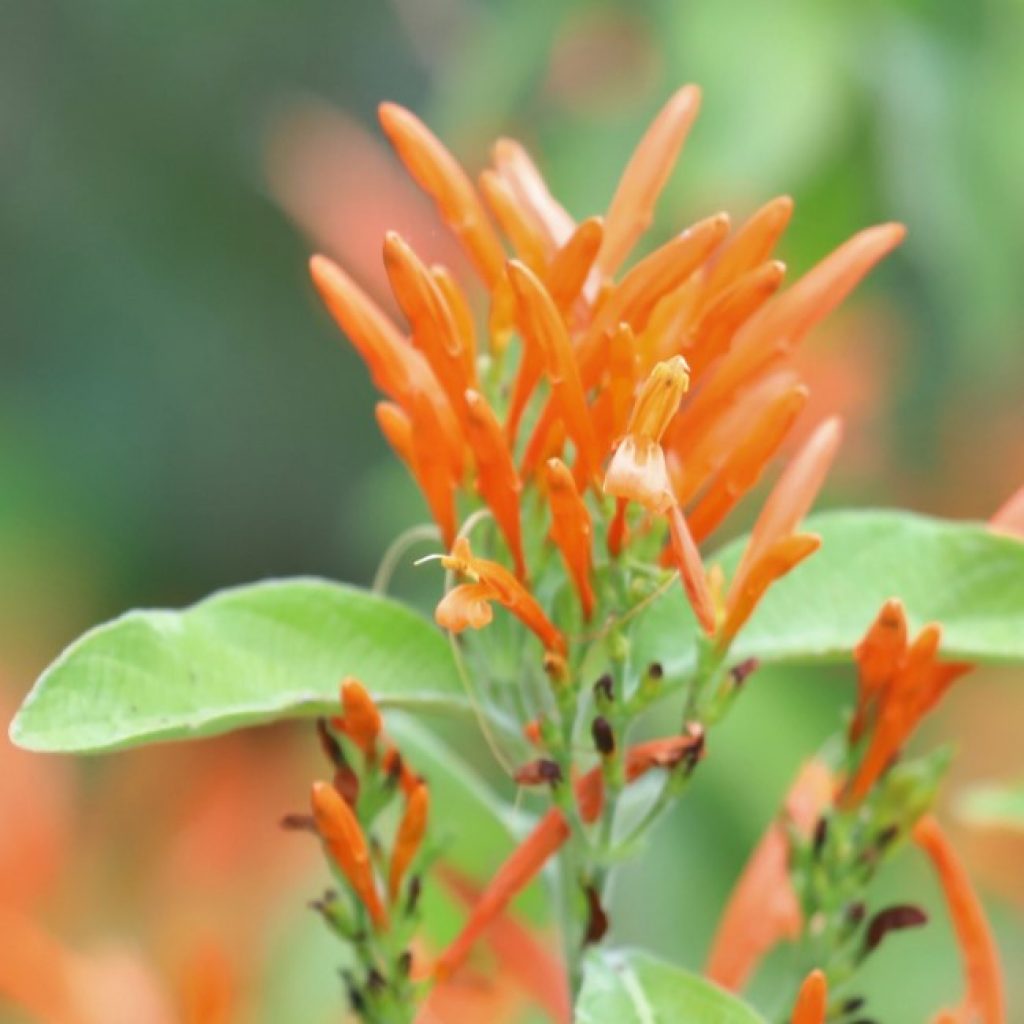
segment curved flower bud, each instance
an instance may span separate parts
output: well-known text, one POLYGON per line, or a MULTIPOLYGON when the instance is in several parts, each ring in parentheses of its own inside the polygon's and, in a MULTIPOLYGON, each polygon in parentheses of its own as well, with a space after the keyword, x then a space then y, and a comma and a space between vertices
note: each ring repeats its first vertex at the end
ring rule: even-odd
POLYGON ((593 589, 590 582, 592 525, 589 512, 567 467, 559 459, 550 459, 546 465, 547 492, 552 514, 551 537, 560 551, 580 598, 585 618, 589 619, 593 611, 595 600, 593 589))
POLYGON ((429 789, 422 781, 408 795, 405 809, 396 834, 391 860, 389 880, 389 897, 393 904, 398 897, 404 875, 418 852, 426 831, 429 809, 429 789))
POLYGON ((349 805, 331 785, 323 782, 315 782, 312 789, 311 801, 316 827, 337 866, 369 913, 374 926, 379 929, 387 928, 388 915, 378 893, 368 847, 361 827, 349 805))
POLYGON ((955 1019, 976 1021, 980 1024, 1003 1024, 1007 1019, 1006 1001, 997 947, 981 903, 955 850, 934 818, 929 815, 919 821, 912 832, 914 840, 932 861, 944 893, 961 952, 968 987, 961 1008, 955 1019))
POLYGON ((676 91, 662 108, 640 141, 622 174, 607 213, 605 237, 597 262, 598 269, 606 276, 614 274, 651 222, 656 201, 667 181, 688 133, 699 111, 701 95, 699 87, 688 85, 676 91))
POLYGON ((827 1007, 828 989, 826 978, 823 972, 819 969, 815 969, 807 975, 800 988, 792 1017, 792 1024, 825 1024, 827 1007))
POLYGON ((504 255, 500 240, 489 221, 473 185, 459 163, 430 130, 411 112, 394 103, 382 103, 379 109, 379 117, 382 128, 411 175, 421 187, 434 201, 442 218, 463 245, 475 267, 487 285, 493 286, 501 275, 504 255))

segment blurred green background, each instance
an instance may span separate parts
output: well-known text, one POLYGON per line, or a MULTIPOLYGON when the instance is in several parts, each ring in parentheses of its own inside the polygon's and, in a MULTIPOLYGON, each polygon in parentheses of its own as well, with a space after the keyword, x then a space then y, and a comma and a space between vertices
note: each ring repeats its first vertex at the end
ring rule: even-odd
MULTIPOLYGON (((895 218, 909 225, 908 241, 810 347, 822 405, 842 408, 851 421, 849 450, 828 500, 985 517, 1024 477, 1024 302, 1019 278, 1024 261, 1024 4, 1013 0, 874 0, 848 4, 803 0, 639 0, 627 3, 304 0, 157 4, 112 0, 6 3, 0 42, 0 324, 0 548, 4 691, 9 705, 60 647, 87 626, 133 605, 181 604, 228 583, 307 571, 365 583, 395 531, 424 517, 421 502, 376 433, 367 374, 313 299, 304 264, 313 246, 328 248, 374 288, 382 217, 421 225, 423 208, 391 172, 373 121, 377 102, 393 98, 420 113, 473 170, 482 166, 491 139, 507 133, 525 140, 574 216, 601 211, 645 122, 673 87, 690 80, 704 86, 704 109, 659 209, 658 235, 722 207, 742 215, 780 191, 798 200, 782 253, 797 273, 863 225, 895 218)), ((813 678, 759 684, 703 794, 681 811, 655 852, 659 870, 623 884, 645 911, 623 921, 624 936, 698 963, 718 903, 804 752, 829 731, 849 688, 813 678)), ((948 970, 939 982, 931 966, 954 963, 941 927, 894 943, 875 973, 901 984, 885 1020, 919 1020, 931 981, 948 1001, 958 984, 948 970)), ((993 677, 964 692, 936 733, 970 722, 963 777, 1013 769, 1013 744, 988 743, 994 710, 1020 721, 1014 681, 993 677)), ((1020 891, 994 869, 987 876, 1008 951, 1024 953, 1020 891)), ((89 766, 85 785, 97 785, 115 759, 89 766)), ((426 244, 445 244, 420 226, 426 244)))

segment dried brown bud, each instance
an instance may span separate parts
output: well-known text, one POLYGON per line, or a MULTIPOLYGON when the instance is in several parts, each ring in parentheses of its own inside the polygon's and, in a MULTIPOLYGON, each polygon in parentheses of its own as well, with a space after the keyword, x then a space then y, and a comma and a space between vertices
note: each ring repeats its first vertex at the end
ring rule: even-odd
POLYGON ((585 888, 588 910, 587 926, 583 942, 584 946, 600 942, 608 930, 609 924, 608 916, 601 903, 599 895, 594 886, 588 884, 585 888))
POLYGON ((759 667, 759 660, 755 658, 748 658, 732 667, 729 672, 733 685, 737 688, 741 687, 746 681, 759 667))
POLYGON ((593 688, 594 694, 596 699, 610 702, 614 700, 614 683, 611 674, 605 673, 596 681, 593 688))
POLYGON ((924 926, 928 919, 924 911, 915 905, 895 905, 879 912, 871 919, 866 932, 863 949, 864 956, 877 948, 888 933, 903 929, 924 926))
POLYGON ((597 716, 593 721, 591 729, 595 747, 602 757, 611 756, 615 750, 615 739, 612 727, 608 720, 602 716, 597 716))

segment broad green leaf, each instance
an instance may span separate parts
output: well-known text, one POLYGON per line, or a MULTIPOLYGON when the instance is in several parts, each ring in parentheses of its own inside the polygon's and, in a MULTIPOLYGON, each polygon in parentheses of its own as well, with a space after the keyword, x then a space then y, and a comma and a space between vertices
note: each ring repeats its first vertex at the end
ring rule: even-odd
POLYGON ((764 1019, 749 1006, 706 979, 677 968, 642 951, 624 950, 608 952, 592 952, 585 961, 583 983, 576 1007, 575 1024, 716 1024, 764 1024, 764 1019))
MULTIPOLYGON (((945 658, 995 662, 1024 662, 1024 543, 992 533, 983 524, 945 521, 894 511, 842 511, 808 518, 804 529, 822 536, 822 549, 772 587, 733 646, 733 659, 755 656, 765 662, 788 663, 847 659, 885 599, 896 595, 904 601, 913 628, 934 620, 943 626, 942 652, 945 658)), ((638 623, 634 636, 637 659, 658 660, 674 675, 692 669, 694 625, 680 587, 676 587, 656 602, 638 623)), ((732 572, 746 543, 743 537, 709 560, 721 563, 727 575, 732 572)))
POLYGON ((467 708, 447 641, 441 632, 407 606, 354 588, 315 578, 269 581, 222 591, 182 611, 134 611, 90 631, 74 643, 41 676, 11 725, 11 740, 25 748, 39 751, 82 752, 109 750, 153 741, 203 737, 284 717, 322 714, 337 708, 338 683, 345 674, 359 677, 384 706, 428 710, 463 710, 467 708))
POLYGON ((982 826, 1008 828, 1024 833, 1024 781, 1014 784, 1001 784, 981 785, 968 789, 958 801, 958 811, 963 820, 971 824, 982 826))

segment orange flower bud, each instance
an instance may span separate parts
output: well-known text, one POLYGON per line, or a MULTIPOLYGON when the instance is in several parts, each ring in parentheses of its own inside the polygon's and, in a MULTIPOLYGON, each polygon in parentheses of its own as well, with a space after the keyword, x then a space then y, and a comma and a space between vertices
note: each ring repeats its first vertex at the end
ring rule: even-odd
POLYGON ((426 831, 429 808, 429 793, 427 785, 420 782, 408 796, 404 813, 398 828, 392 854, 389 879, 389 897, 393 904, 397 898, 404 875, 419 849, 426 831))
POLYGON ((733 579, 732 589, 739 591, 746 572, 777 540, 793 532, 810 509, 823 483, 841 440, 841 422, 832 417, 821 424, 784 469, 759 514, 747 546, 733 579))
POLYGON ((749 618, 765 593, 774 582, 789 572, 821 546, 821 539, 816 535, 805 534, 783 537, 767 550, 752 567, 738 590, 731 590, 727 598, 725 619, 719 632, 719 645, 725 648, 729 644, 749 618))
POLYGON ((703 542, 722 522, 739 501, 754 487, 767 463, 778 450, 807 401, 808 389, 802 385, 797 385, 783 393, 769 406, 750 429, 745 438, 728 456, 688 518, 694 536, 698 543, 703 542))
POLYGON ((603 220, 598 217, 592 217, 580 223, 568 240, 555 252, 550 262, 545 279, 548 290, 557 307, 563 312, 568 311, 579 297, 590 274, 603 239, 603 220))
POLYGON ((463 339, 458 324, 443 292, 429 269, 422 263, 408 244, 396 232, 388 232, 384 245, 384 264, 396 299, 410 324, 413 343, 423 354, 444 390, 453 409, 460 415, 464 415, 464 395, 466 388, 476 386, 476 368, 472 350, 463 339))
POLYGON ((677 91, 661 109, 636 148, 622 175, 607 213, 605 236, 597 262, 598 269, 606 276, 613 275, 651 222, 656 201, 666 183, 688 133, 699 111, 701 92, 695 85, 688 85, 677 91))
POLYGON ((576 355, 557 307, 542 283, 523 263, 513 260, 508 263, 509 278, 516 300, 519 322, 522 330, 541 354, 545 370, 551 384, 553 401, 577 450, 577 454, 587 478, 597 472, 599 461, 596 439, 577 365, 576 355))
POLYGON ((501 244, 468 177, 458 162, 429 129, 409 111, 393 103, 383 103, 379 109, 379 119, 385 133, 412 177, 434 201, 442 218, 462 244, 478 272, 488 286, 493 286, 501 275, 504 256, 501 244))
POLYGON ((376 928, 381 929, 388 927, 388 914, 378 894, 368 847, 361 827, 351 808, 332 786, 322 781, 313 784, 311 801, 316 827, 337 866, 351 886, 355 894, 366 907, 376 928))
POLYGON ((941 698, 952 683, 973 667, 965 663, 940 663, 937 659, 942 627, 933 622, 924 627, 906 651, 897 671, 885 684, 874 703, 877 709, 869 744, 861 762, 842 793, 842 804, 846 807, 855 806, 866 797, 877 780, 895 758, 922 718, 941 698))
POLYGON ((495 170, 484 170, 478 179, 481 194, 502 231, 510 241, 517 257, 522 260, 537 273, 543 274, 547 263, 546 250, 548 240, 539 226, 531 218, 530 213, 521 206, 510 185, 495 170))
POLYGON ((343 712, 341 723, 343 731, 365 753, 369 755, 374 751, 377 739, 382 729, 382 720, 375 703, 369 693, 359 681, 353 677, 348 677, 341 682, 340 695, 343 712))
POLYGON ((854 657, 858 667, 858 701, 855 716, 851 724, 850 739, 856 743, 868 723, 868 715, 873 716, 879 699, 899 670, 907 652, 908 629, 904 607, 900 599, 892 598, 886 601, 866 634, 854 650, 854 657))
POLYGON ((676 505, 672 503, 667 514, 670 530, 671 550, 689 601, 701 628, 710 635, 716 630, 717 613, 699 551, 682 512, 676 505))
POLYGON ((544 232, 551 248, 564 246, 576 228, 572 218, 551 194, 540 172, 523 146, 517 141, 502 137, 493 146, 493 158, 495 167, 510 187, 521 207, 529 211, 534 221, 544 232))
POLYGON ((801 986, 796 1003, 792 1019, 793 1024, 825 1024, 826 1018, 828 991, 827 981, 824 974, 819 968, 808 974, 801 986))
POLYGON ((590 515, 586 506, 567 467, 559 459, 550 459, 546 465, 548 496, 552 512, 551 537, 561 553, 579 595, 585 618, 589 619, 593 610, 595 599, 590 581, 591 565, 591 539, 592 529, 590 515))
POLYGON ((519 500, 521 485, 507 441, 497 418, 484 397, 476 391, 470 390, 465 393, 468 436, 475 459, 478 491, 490 508, 508 544, 515 563, 517 575, 525 577, 526 569, 522 545, 519 500))
POLYGON ((790 196, 780 196, 768 202, 758 210, 743 224, 725 244, 708 275, 704 290, 710 302, 722 291, 769 258, 790 220, 794 204, 790 196))
POLYGON ((458 334, 461 341, 467 365, 475 372, 476 364, 476 328, 473 313, 466 295, 458 281, 448 268, 439 264, 433 264, 430 269, 431 274, 447 303, 455 322, 458 334))
POLYGON ((778 289, 785 275, 785 265, 779 261, 770 261, 753 269, 726 288, 708 304, 691 330, 686 352, 694 378, 701 378, 705 370, 726 352, 738 330, 778 289))

